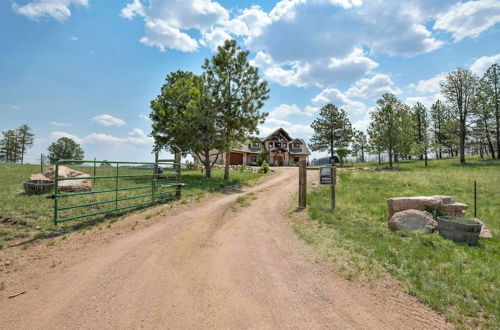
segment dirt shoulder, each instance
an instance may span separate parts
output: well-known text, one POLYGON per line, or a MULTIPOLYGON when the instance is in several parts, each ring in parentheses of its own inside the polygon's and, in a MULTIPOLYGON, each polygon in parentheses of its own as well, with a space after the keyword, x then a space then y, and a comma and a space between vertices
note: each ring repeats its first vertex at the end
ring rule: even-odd
POLYGON ((70 235, 64 240, 59 239, 54 245, 39 244, 16 256, 20 250, 9 249, 2 251, 2 280, 7 284, 0 299, 0 329, 39 328, 282 328, 447 328, 443 318, 406 295, 379 295, 367 288, 359 286, 331 273, 325 266, 314 262, 314 252, 292 232, 284 214, 297 187, 297 168, 288 168, 256 186, 214 197, 170 211, 167 206, 150 211, 155 215, 146 220, 144 213, 132 216, 111 226, 70 235), (9 299, 7 295, 23 291, 22 295, 9 299))

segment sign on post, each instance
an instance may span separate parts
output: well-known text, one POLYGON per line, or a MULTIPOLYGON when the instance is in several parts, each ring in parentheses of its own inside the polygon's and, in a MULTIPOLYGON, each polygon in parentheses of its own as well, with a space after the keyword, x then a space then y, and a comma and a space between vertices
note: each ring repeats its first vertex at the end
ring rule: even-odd
POLYGON ((331 166, 329 167, 320 167, 320 179, 319 181, 320 185, 335 185, 336 183, 336 168, 335 166, 331 166))
POLYGON ((336 167, 334 166, 329 166, 327 167, 320 167, 319 176, 320 174, 319 183, 321 185, 330 185, 331 189, 331 206, 332 210, 335 209, 335 195, 336 173, 336 167))

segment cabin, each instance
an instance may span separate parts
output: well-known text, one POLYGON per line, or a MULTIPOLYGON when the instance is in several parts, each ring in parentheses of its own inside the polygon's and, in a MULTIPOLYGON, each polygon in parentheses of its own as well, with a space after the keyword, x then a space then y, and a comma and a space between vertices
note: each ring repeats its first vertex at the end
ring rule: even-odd
MULTIPOLYGON (((303 139, 293 138, 281 127, 265 138, 251 138, 247 144, 231 150, 229 160, 230 165, 253 165, 257 163, 262 147, 266 154, 267 162, 273 166, 290 166, 295 164, 302 160, 308 161, 308 157, 311 153, 303 139)), ((218 155, 215 164, 224 165, 226 161, 224 152, 218 155)), ((215 160, 217 151, 212 151, 211 161, 215 160)), ((199 159, 195 156, 195 163, 202 164, 199 159)))

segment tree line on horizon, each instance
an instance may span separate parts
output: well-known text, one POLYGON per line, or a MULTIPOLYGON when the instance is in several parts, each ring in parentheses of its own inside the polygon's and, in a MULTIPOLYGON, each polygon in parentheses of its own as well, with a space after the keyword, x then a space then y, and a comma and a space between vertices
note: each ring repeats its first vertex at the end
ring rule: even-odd
POLYGON ((371 120, 366 133, 353 129, 345 111, 332 104, 323 106, 318 117, 311 125, 314 131, 310 146, 313 151, 328 151, 331 157, 337 155, 342 162, 349 154, 364 162, 366 153, 377 154, 380 164, 382 153, 387 155, 390 168, 401 159, 410 159, 414 157, 425 161, 426 167, 430 152, 437 158, 443 158, 444 153, 451 157, 458 156, 460 163, 464 165, 466 153, 483 155, 490 154, 492 159, 500 159, 500 111, 499 107, 500 79, 500 68, 498 64, 492 64, 480 79, 469 70, 459 68, 447 74, 440 84, 444 101, 438 99, 429 109, 418 101, 412 108, 397 98, 394 94, 386 93, 377 102, 376 108, 371 114, 371 120))

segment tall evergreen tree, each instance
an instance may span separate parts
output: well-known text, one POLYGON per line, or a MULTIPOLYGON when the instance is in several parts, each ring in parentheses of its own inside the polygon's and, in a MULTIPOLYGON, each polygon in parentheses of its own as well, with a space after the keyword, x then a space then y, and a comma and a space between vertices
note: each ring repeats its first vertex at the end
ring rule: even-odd
POLYGON ((351 141, 353 134, 353 129, 346 112, 332 104, 327 104, 321 108, 319 115, 313 122, 311 125, 314 131, 313 137, 311 139, 310 148, 314 151, 329 151, 332 160, 336 153, 340 158, 351 141))
POLYGON ((229 180, 230 151, 246 141, 252 134, 258 134, 258 125, 263 122, 267 114, 259 111, 269 96, 269 90, 266 82, 261 80, 257 69, 248 63, 248 51, 242 51, 235 40, 226 40, 223 45, 218 47, 218 52, 210 60, 206 59, 203 67, 206 71, 206 77, 210 96, 216 108, 217 116, 217 123, 221 129, 224 140, 225 166, 224 180, 229 180))
POLYGON ((18 130, 7 130, 2 132, 2 138, 0 141, 0 154, 5 162, 10 162, 17 163, 21 158, 21 148, 19 132, 18 130))
POLYGON ((31 130, 30 126, 23 124, 25 125, 23 125, 17 129, 18 133, 20 148, 20 152, 21 164, 23 164, 24 160, 24 156, 27 150, 28 149, 32 147, 34 140, 34 135, 31 130))
POLYGON ((458 125, 459 141, 460 163, 465 164, 465 146, 467 134, 467 127, 470 117, 471 109, 477 85, 477 77, 469 70, 459 68, 447 74, 445 80, 441 82, 441 91, 443 95, 450 104, 451 114, 458 125))
POLYGON ((368 131, 371 142, 375 149, 388 152, 389 168, 393 168, 393 161, 398 159, 397 156, 403 154, 408 154, 411 147, 411 136, 413 136, 411 117, 408 107, 399 100, 392 94, 386 93, 377 102, 377 106, 375 111, 371 113, 371 122, 368 131))
MULTIPOLYGON (((496 63, 489 67, 484 75, 483 79, 491 108, 492 110, 495 123, 495 135, 496 143, 497 155, 500 155, 500 65, 496 63)), ((500 159, 500 156, 497 157, 500 159)))
POLYGON ((430 141, 429 131, 430 127, 430 120, 427 108, 419 102, 413 107, 413 119, 415 127, 415 154, 419 156, 421 160, 425 160, 425 166, 429 165, 428 164, 428 152, 430 141))
POLYGON ((358 130, 354 130, 353 140, 352 141, 353 155, 356 157, 360 157, 361 162, 365 162, 365 155, 368 143, 368 140, 366 134, 362 131, 358 130))
POLYGON ((471 112, 475 116, 473 131, 474 136, 475 134, 475 139, 480 145, 479 147, 482 152, 483 148, 483 144, 486 144, 493 159, 495 159, 494 133, 495 122, 494 124, 495 112, 494 103, 491 97, 491 92, 490 87, 485 79, 481 79, 479 82, 471 112))
POLYGON ((210 99, 207 91, 206 80, 204 76, 197 76, 189 72, 177 71, 167 76, 165 83, 156 99, 151 102, 152 135, 155 140, 155 150, 166 149, 173 153, 179 152, 178 147, 183 155, 190 154, 197 156, 204 165, 206 178, 211 178, 211 169, 219 156, 219 152, 213 151, 223 147, 221 131, 217 125, 217 116, 216 109, 210 99))

